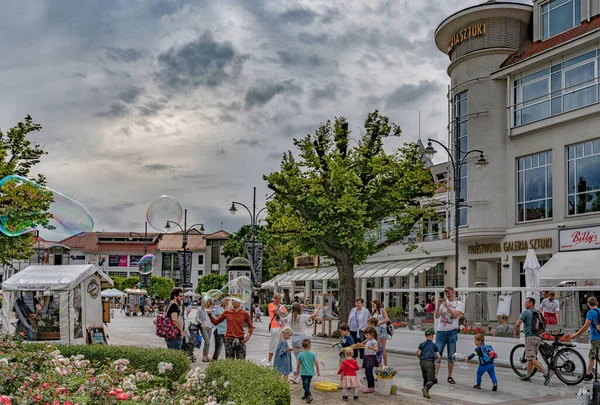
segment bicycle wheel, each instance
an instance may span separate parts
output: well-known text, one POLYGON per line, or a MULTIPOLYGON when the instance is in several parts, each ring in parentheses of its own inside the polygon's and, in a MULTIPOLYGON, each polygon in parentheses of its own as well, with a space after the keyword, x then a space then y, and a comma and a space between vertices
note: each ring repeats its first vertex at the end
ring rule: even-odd
MULTIPOLYGON (((513 370, 520 378, 525 376, 527 371, 527 361, 525 358, 525 344, 519 344, 514 346, 510 354, 510 363, 513 370)), ((533 368, 530 377, 536 374, 537 368, 533 368)))
POLYGON ((571 348, 564 348, 559 350, 554 358, 553 363, 555 373, 560 380, 567 385, 576 385, 582 382, 585 376, 586 370, 586 364, 582 355, 577 351, 571 348))

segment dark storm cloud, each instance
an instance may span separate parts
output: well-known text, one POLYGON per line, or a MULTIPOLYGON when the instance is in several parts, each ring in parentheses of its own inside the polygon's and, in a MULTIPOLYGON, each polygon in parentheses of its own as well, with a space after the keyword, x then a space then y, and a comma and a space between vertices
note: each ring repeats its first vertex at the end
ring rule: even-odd
POLYGON ((298 40, 303 43, 310 44, 324 44, 330 41, 330 37, 326 34, 315 34, 308 32, 303 32, 305 31, 298 33, 298 40))
POLYGON ((199 87, 213 88, 219 86, 228 79, 237 77, 241 69, 246 57, 237 54, 231 42, 216 42, 211 31, 206 30, 199 38, 180 47, 173 47, 157 56, 160 69, 156 76, 158 81, 164 88, 181 91, 199 87))
POLYGON ((298 24, 303 26, 308 25, 313 23, 318 15, 316 12, 308 8, 300 7, 290 9, 282 13, 279 17, 282 23, 293 23, 298 24))
POLYGON ((144 89, 139 87, 133 86, 129 86, 119 93, 117 97, 122 101, 130 104, 136 101, 136 100, 144 91, 144 89))
POLYGON ((386 103, 386 107, 391 108, 398 107, 409 104, 413 104, 416 102, 426 98, 443 90, 441 84, 431 81, 422 81, 417 84, 404 84, 395 88, 387 98, 386 103))
POLYGON ((300 90, 300 88, 291 81, 287 80, 279 83, 270 83, 248 90, 245 96, 245 106, 248 108, 265 105, 277 95, 293 90, 300 90))
POLYGON ((121 103, 112 103, 108 109, 108 110, 96 113, 95 116, 103 118, 112 119, 121 118, 125 116, 129 113, 129 109, 121 103))
POLYGON ((310 67, 315 68, 322 66, 325 62, 323 58, 316 54, 307 55, 307 56, 297 53, 293 53, 286 51, 277 51, 277 53, 280 58, 282 66, 286 67, 293 66, 302 65, 306 65, 310 67))
POLYGON ((143 166, 143 169, 152 173, 163 172, 167 171, 171 172, 177 169, 177 166, 170 165, 166 164, 148 164, 143 166))
POLYGON ((317 104, 323 100, 335 100, 339 89, 338 85, 334 83, 329 83, 325 85, 325 86, 313 89, 311 92, 311 98, 313 103, 317 104))
POLYGON ((107 47, 105 50, 106 57, 111 60, 117 62, 124 62, 128 63, 131 62, 135 62, 149 55, 149 52, 146 50, 139 50, 131 48, 123 48, 107 47))
POLYGON ((152 100, 148 102, 143 105, 137 107, 140 112, 141 117, 142 116, 153 116, 164 109, 166 107, 166 103, 152 100))

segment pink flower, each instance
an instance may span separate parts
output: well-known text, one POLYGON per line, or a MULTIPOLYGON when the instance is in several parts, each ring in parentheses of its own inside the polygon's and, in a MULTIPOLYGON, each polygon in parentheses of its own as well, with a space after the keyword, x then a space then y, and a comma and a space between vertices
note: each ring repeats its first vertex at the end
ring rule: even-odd
POLYGON ((3 405, 12 405, 12 403, 11 399, 7 396, 2 395, 1 397, 0 395, 0 404, 3 405))
POLYGON ((129 396, 126 392, 120 392, 122 393, 117 393, 116 398, 119 400, 126 400, 130 397, 129 396))
POLYGON ((57 389, 56 387, 56 391, 59 395, 63 395, 66 391, 67 390, 66 387, 58 387, 57 389))

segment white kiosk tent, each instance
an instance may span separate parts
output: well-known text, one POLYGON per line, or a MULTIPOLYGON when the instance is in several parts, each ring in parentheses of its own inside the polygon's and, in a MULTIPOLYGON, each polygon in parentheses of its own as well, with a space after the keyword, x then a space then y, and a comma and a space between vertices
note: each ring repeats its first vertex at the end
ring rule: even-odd
POLYGON ((37 324, 34 329, 34 340, 40 341, 49 340, 67 344, 85 344, 88 327, 103 326, 101 289, 113 286, 114 282, 95 265, 30 266, 12 276, 3 283, 3 296, 2 323, 4 331, 14 332, 14 328, 9 328, 12 322, 11 318, 14 310, 16 301, 28 293, 35 293, 42 308, 37 314, 37 324))

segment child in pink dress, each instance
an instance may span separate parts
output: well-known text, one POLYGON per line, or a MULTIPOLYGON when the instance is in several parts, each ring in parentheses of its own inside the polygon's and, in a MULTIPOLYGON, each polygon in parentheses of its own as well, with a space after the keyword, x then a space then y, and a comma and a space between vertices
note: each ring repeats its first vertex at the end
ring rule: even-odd
POLYGON ((357 400, 360 383, 356 373, 360 368, 357 362, 353 357, 352 358, 354 350, 348 347, 344 349, 345 358, 342 362, 339 369, 337 374, 341 376, 341 384, 343 388, 343 400, 347 402, 348 400, 348 389, 351 388, 353 389, 354 399, 357 400))

